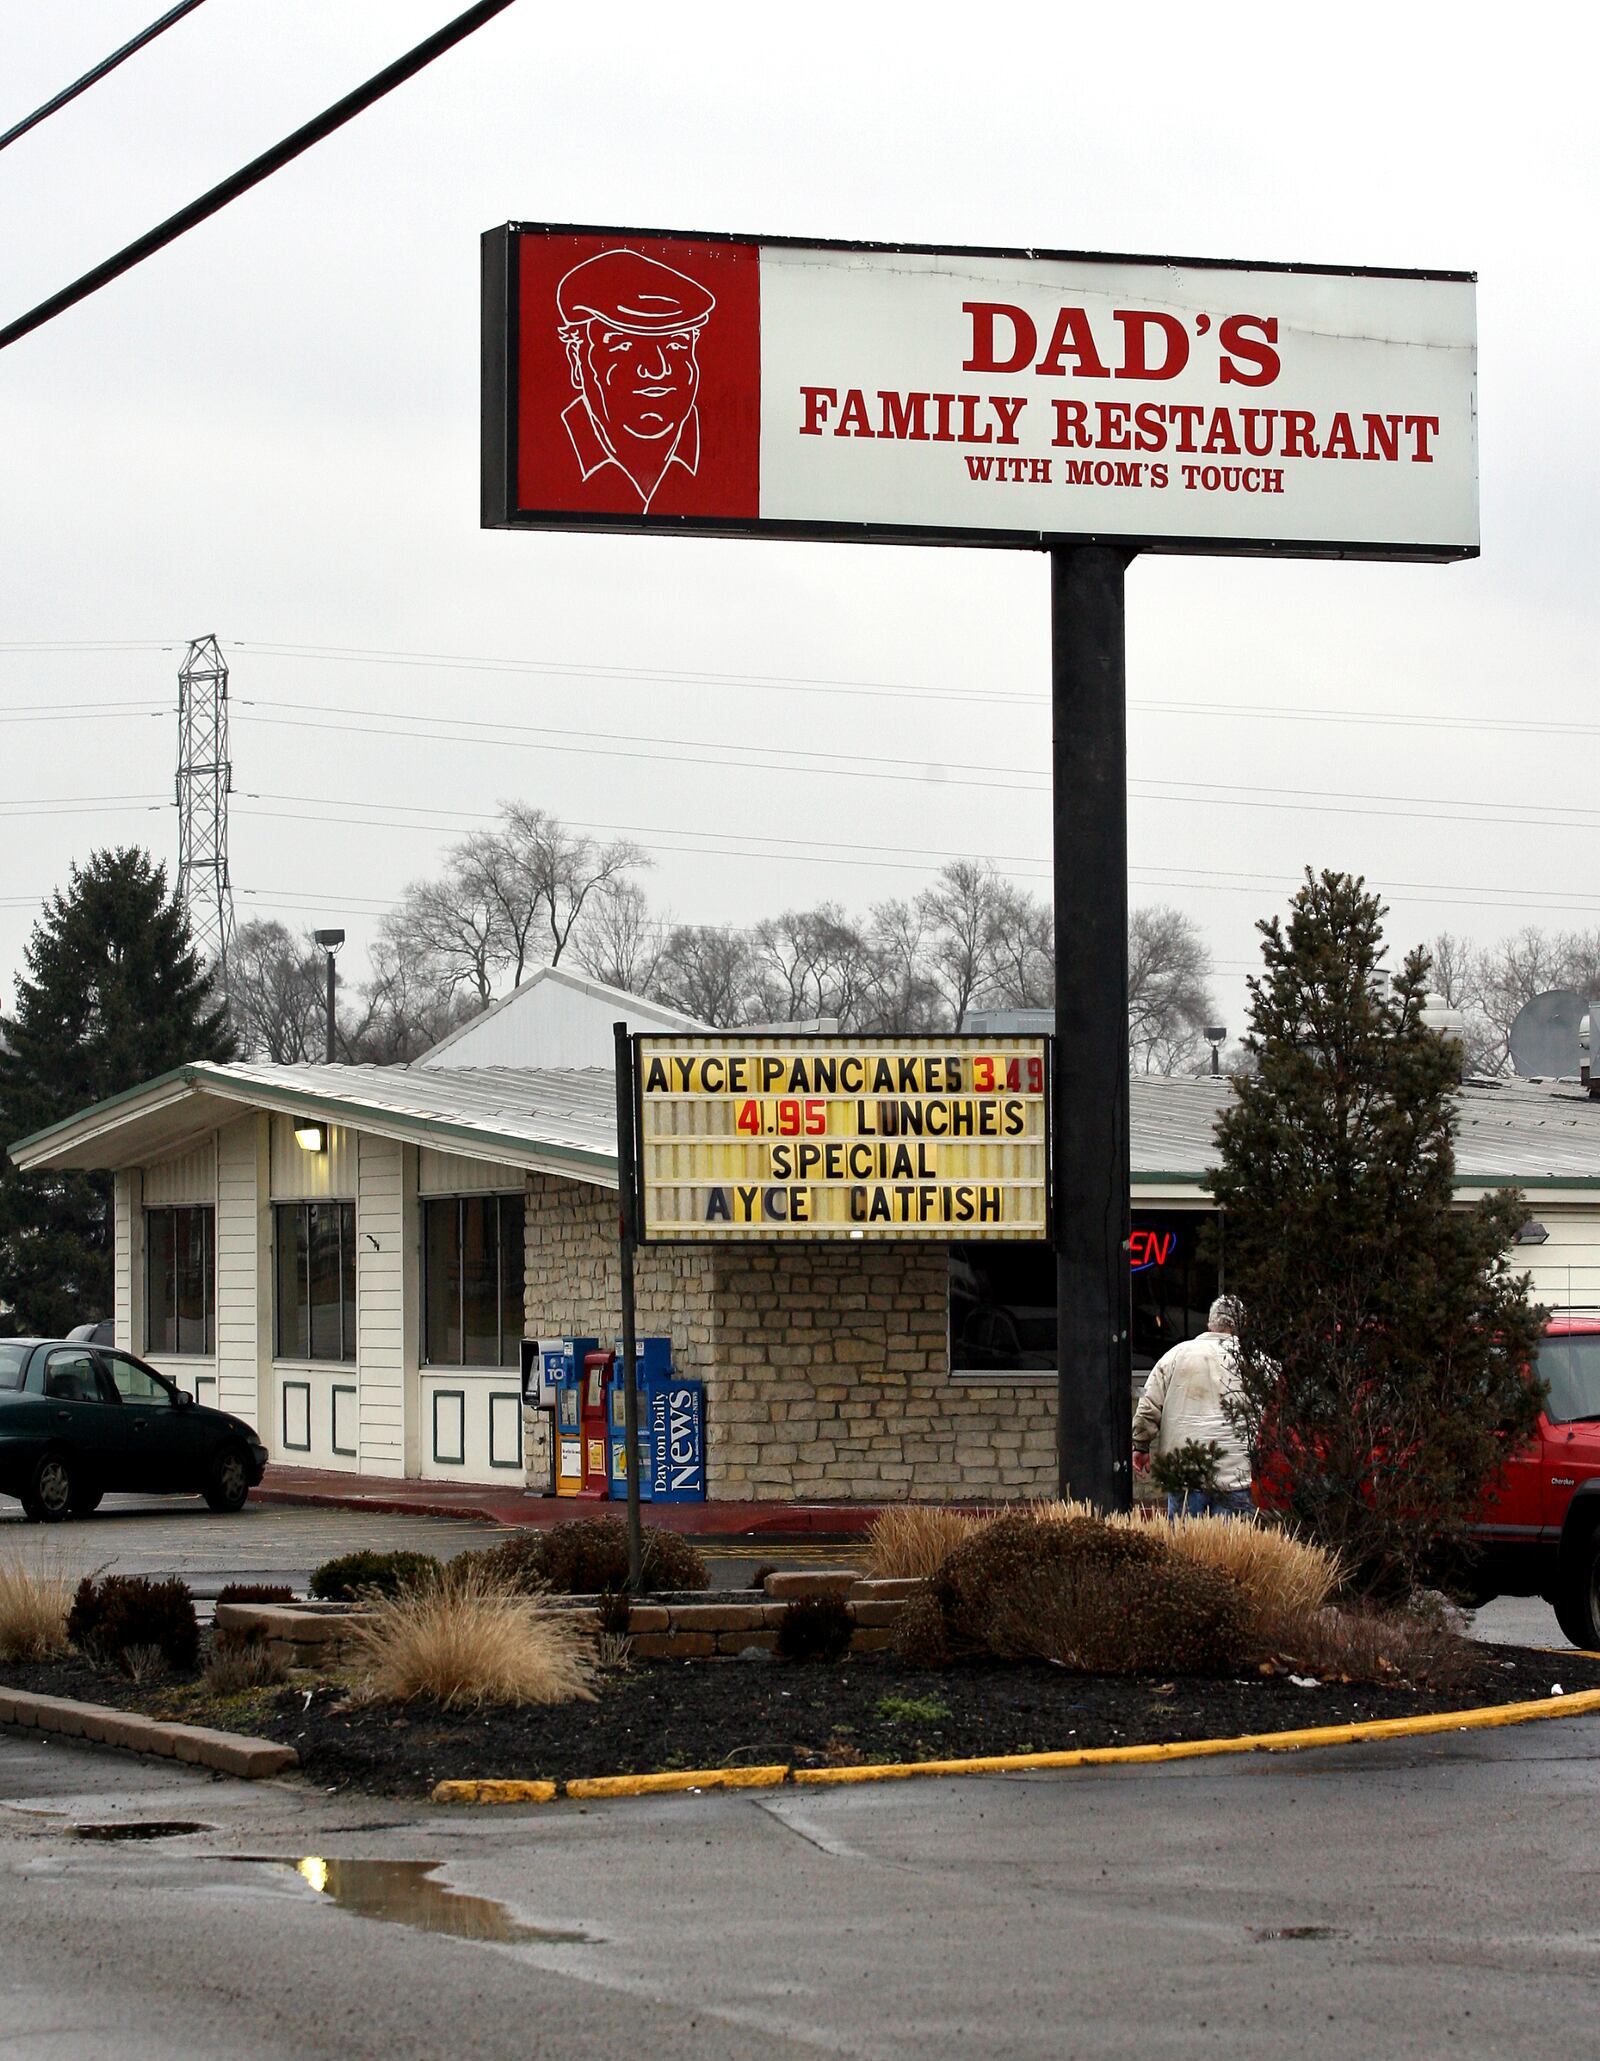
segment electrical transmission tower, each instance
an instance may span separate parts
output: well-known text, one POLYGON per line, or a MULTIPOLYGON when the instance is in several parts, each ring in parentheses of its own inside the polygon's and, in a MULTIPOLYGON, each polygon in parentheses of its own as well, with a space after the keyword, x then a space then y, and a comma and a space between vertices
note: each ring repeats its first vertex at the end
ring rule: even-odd
POLYGON ((227 852, 228 798, 232 786, 228 747, 228 669, 214 634, 191 640, 179 677, 179 728, 176 794, 179 817, 178 889, 188 913, 193 939, 203 956, 215 962, 225 984, 234 942, 234 913, 227 852))

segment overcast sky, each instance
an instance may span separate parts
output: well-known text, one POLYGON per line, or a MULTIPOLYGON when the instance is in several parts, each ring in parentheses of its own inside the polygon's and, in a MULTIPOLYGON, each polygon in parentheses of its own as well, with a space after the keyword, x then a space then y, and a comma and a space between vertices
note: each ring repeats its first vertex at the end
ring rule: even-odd
MULTIPOLYGON (((1477 270, 1479 291, 1483 557, 1448 568, 1144 559, 1128 573, 1131 897, 1193 913, 1215 952, 1220 1012, 1237 1033, 1256 918, 1279 909, 1303 864, 1359 869, 1389 897, 1396 939, 1596 925, 1596 693, 1595 131, 1577 7, 1546 7, 1529 35, 1435 7, 1015 8, 974 18, 903 6, 555 8, 524 0, 340 134, 125 279, 0 355, 0 753, 0 994, 6 999, 41 897, 98 844, 139 840, 174 861, 175 674, 188 637, 215 631, 233 667, 232 869, 239 915, 346 926, 358 954, 383 909, 459 835, 513 796, 649 846, 655 904, 681 920, 738 924, 827 897, 854 907, 917 890, 947 855, 985 856, 1038 893, 1048 884, 1047 567, 1030 553, 481 532, 477 518, 478 233, 506 219, 1477 270), (890 778, 727 761, 740 745, 910 760, 890 778)), ((0 316, 18 314, 300 124, 448 18, 453 0, 213 0, 0 158, 0 316)), ((159 14, 158 0, 74 0, 70 7, 0 9, 0 129, 159 14)))

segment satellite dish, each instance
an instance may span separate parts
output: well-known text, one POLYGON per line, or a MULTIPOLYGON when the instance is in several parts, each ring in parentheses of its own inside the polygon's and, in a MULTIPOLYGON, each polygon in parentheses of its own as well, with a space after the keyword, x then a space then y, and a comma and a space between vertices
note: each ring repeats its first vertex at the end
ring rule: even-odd
POLYGON ((1520 1077, 1577 1077, 1580 1061, 1580 1026, 1589 1009, 1586 999, 1572 990, 1559 989, 1536 995, 1519 1011, 1511 1026, 1509 1041, 1513 1070, 1520 1077))

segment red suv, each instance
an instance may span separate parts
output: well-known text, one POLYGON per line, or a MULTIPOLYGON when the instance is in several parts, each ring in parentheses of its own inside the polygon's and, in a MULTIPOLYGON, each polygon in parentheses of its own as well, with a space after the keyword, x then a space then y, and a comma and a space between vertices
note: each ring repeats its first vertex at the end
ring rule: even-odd
POLYGON ((1578 1648, 1600 1650, 1600 1315, 1567 1314, 1552 1318, 1536 1356, 1536 1369, 1549 1391, 1536 1436, 1509 1460, 1472 1533, 1482 1551, 1472 1570, 1472 1584, 1482 1602, 1502 1594, 1541 1596, 1552 1604, 1562 1631, 1578 1648))

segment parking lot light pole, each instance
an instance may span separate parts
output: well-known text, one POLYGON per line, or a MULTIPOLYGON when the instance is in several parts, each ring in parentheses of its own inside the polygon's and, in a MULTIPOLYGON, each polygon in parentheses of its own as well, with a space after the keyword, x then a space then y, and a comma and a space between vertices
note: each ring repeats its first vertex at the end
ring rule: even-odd
POLYGON ((346 933, 341 929, 326 929, 313 932, 315 943, 326 951, 326 1064, 334 1064, 336 1056, 336 954, 345 941, 346 933))

